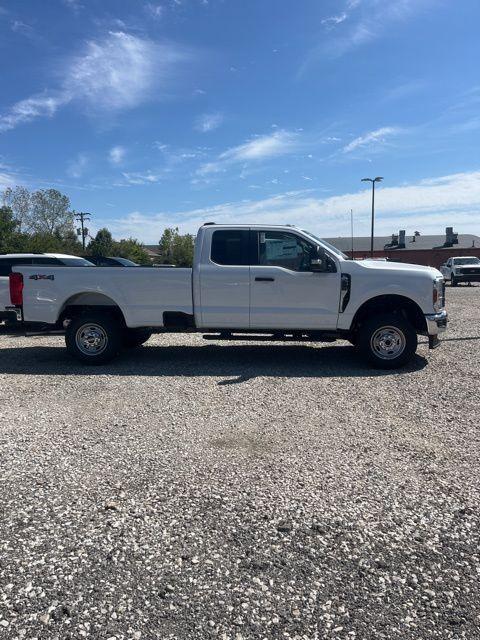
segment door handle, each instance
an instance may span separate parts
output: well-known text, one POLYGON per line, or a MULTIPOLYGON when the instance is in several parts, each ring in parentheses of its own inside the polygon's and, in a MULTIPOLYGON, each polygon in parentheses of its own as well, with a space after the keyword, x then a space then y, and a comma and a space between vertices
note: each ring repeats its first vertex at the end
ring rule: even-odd
POLYGON ((255 281, 262 282, 273 282, 275 279, 272 277, 255 277, 255 281))

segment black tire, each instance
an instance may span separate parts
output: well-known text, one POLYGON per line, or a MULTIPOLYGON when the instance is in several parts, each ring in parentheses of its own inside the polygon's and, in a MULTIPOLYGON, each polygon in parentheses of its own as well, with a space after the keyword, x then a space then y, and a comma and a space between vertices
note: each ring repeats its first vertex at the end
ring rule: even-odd
POLYGON ((451 285, 452 287, 456 287, 457 285, 458 284, 456 279, 452 273, 451 278, 451 285))
POLYGON ((374 317, 368 318, 359 329, 357 346, 359 353, 371 363, 374 367, 382 369, 395 369, 403 366, 411 360, 415 354, 418 342, 416 332, 412 325, 401 314, 387 313, 374 317))
POLYGON ((74 318, 67 327, 65 338, 66 345, 68 352, 78 360, 89 365, 99 365, 107 363, 115 357, 121 349, 122 343, 122 328, 119 324, 119 321, 109 314, 97 314, 91 313, 74 318))
POLYGON ((129 348, 135 348, 140 346, 147 342, 152 335, 152 331, 148 329, 138 328, 132 329, 125 329, 123 335, 122 341, 124 347, 129 348))

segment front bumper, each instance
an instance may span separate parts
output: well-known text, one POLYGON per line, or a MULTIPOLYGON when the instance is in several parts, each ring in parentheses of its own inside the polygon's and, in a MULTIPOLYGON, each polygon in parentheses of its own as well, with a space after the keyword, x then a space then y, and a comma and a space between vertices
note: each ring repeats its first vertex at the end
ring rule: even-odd
POLYGON ((448 319, 448 315, 445 309, 433 314, 427 314, 425 315, 427 326, 427 332, 429 336, 435 336, 445 331, 447 327, 448 319))
POLYGON ((480 274, 454 274, 454 277, 457 282, 480 282, 480 274))

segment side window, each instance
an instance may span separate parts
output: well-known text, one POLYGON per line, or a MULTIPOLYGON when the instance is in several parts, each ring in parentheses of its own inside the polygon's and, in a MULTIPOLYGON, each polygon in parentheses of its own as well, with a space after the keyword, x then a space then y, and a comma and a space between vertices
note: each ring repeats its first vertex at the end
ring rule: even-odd
POLYGON ((211 260, 220 265, 232 265, 245 266, 249 265, 248 245, 249 241, 249 230, 238 230, 233 229, 229 230, 222 230, 214 231, 212 235, 211 252, 211 260))
POLYGON ((56 266, 63 265, 61 261, 55 258, 47 257, 36 257, 32 259, 32 264, 37 265, 58 265, 56 266))
POLYGON ((449 267, 452 266, 452 259, 449 259, 447 262, 447 266, 449 267))
POLYGON ((11 268, 12 264, 11 260, 0 260, 0 277, 8 277, 11 272, 11 268))
POLYGON ((258 233, 259 253, 259 265, 268 266, 277 266, 296 271, 309 271, 311 263, 312 256, 315 250, 314 246, 299 236, 286 232, 266 231, 258 233))

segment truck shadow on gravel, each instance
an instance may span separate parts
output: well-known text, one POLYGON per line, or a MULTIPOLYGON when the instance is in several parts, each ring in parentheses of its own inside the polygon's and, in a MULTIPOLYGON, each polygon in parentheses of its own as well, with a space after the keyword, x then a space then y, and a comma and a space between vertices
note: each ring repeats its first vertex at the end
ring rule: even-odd
POLYGON ((218 384, 223 386, 240 383, 259 377, 318 377, 351 377, 399 375, 422 370, 428 363, 427 359, 419 355, 406 367, 392 371, 376 370, 365 365, 350 346, 330 346, 316 347, 300 345, 246 345, 150 346, 122 352, 121 356, 107 365, 97 366, 82 365, 70 357, 63 347, 30 346, 18 348, 0 349, 0 374, 23 375, 85 375, 201 377, 205 376, 224 377, 218 384))

